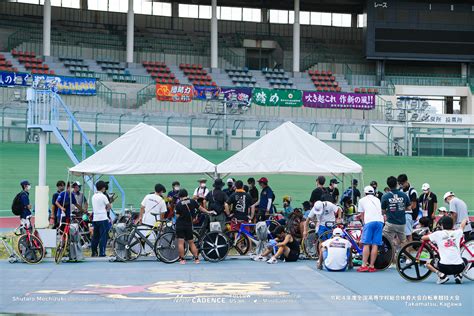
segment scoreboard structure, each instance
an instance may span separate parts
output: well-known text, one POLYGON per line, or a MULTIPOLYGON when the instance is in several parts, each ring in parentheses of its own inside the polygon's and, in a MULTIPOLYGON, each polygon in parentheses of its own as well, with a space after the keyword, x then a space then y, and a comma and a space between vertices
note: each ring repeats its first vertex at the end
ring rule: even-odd
POLYGON ((420 60, 466 62, 474 62, 474 1, 402 0, 367 1, 366 9, 367 17, 366 42, 366 54, 368 59, 403 60, 420 60))

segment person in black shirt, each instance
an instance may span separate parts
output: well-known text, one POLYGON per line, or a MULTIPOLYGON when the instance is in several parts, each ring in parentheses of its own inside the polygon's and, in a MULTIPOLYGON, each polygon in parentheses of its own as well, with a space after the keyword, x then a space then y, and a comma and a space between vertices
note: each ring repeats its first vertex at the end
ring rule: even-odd
POLYGON ((406 210, 406 224, 405 233, 407 237, 407 241, 411 241, 412 239, 413 228, 414 222, 418 216, 419 210, 418 202, 418 198, 416 190, 412 187, 408 181, 408 178, 406 174, 401 174, 396 178, 401 188, 399 189, 407 195, 411 203, 411 207, 406 210))
POLYGON ((193 214, 197 213, 200 208, 199 204, 196 200, 188 198, 188 193, 185 189, 181 189, 178 195, 180 199, 176 205, 175 209, 177 218, 176 221, 176 235, 178 239, 178 243, 179 259, 180 264, 185 264, 184 253, 184 245, 186 240, 189 245, 190 250, 193 255, 195 263, 199 263, 198 252, 193 240, 193 227, 192 222, 193 214))
POLYGON ((284 226, 277 226, 272 233, 275 239, 270 241, 269 245, 265 251, 261 255, 254 258, 255 261, 264 261, 268 255, 272 253, 274 247, 279 247, 277 251, 271 258, 267 260, 267 263, 274 264, 278 262, 277 258, 284 260, 286 262, 294 262, 299 259, 300 251, 300 245, 294 236, 286 232, 284 226))
POLYGON ((324 176, 319 176, 316 181, 317 187, 313 190, 311 194, 310 201, 311 205, 314 205, 315 202, 320 201, 325 189, 324 190, 324 185, 326 180, 324 176))
POLYGON ((58 191, 54 193, 52 197, 52 202, 50 218, 50 223, 55 229, 59 224, 59 218, 57 218, 56 213, 57 212, 56 207, 56 201, 60 193, 64 191, 66 185, 64 181, 60 180, 58 180, 56 186, 58 191))
POLYGON ((226 213, 233 215, 232 217, 239 221, 248 222, 253 218, 253 214, 251 206, 252 206, 252 199, 250 194, 246 193, 243 187, 243 182, 239 180, 235 182, 235 186, 236 190, 230 196, 227 200, 225 205, 226 213))
POLYGON ((252 199, 252 204, 254 204, 258 201, 259 197, 259 193, 257 188, 256 187, 256 182, 254 178, 252 177, 250 178, 248 178, 247 183, 249 187, 249 193, 252 199))
POLYGON ((438 206, 437 197, 430 189, 430 185, 427 183, 423 183, 422 188, 423 194, 420 196, 418 201, 422 211, 423 215, 423 217, 427 217, 429 221, 429 228, 431 229, 433 228, 433 224, 436 217, 435 212, 438 206))
POLYGON ((383 193, 377 190, 378 185, 376 181, 374 180, 370 182, 370 186, 372 186, 374 190, 376 198, 377 197, 380 201, 383 195, 383 193))
POLYGON ((225 202, 227 201, 228 196, 222 191, 223 183, 222 179, 217 178, 213 185, 214 189, 206 195, 206 200, 208 203, 207 208, 209 212, 213 212, 214 214, 210 216, 210 222, 219 222, 222 230, 223 230, 225 226, 226 216, 225 202))
POLYGON ((337 203, 339 196, 339 191, 337 187, 337 184, 339 184, 339 181, 336 179, 331 179, 330 182, 329 187, 327 187, 327 189, 328 193, 332 196, 332 200, 330 202, 337 204, 337 203))

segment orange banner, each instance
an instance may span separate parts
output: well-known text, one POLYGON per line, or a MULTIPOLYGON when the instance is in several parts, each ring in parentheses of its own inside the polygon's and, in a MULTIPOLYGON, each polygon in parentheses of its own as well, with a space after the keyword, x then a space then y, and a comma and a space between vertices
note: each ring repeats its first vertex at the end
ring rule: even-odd
POLYGON ((189 85, 183 85, 161 84, 156 84, 156 94, 157 100, 163 101, 180 102, 189 102, 192 100, 194 92, 193 86, 189 85))

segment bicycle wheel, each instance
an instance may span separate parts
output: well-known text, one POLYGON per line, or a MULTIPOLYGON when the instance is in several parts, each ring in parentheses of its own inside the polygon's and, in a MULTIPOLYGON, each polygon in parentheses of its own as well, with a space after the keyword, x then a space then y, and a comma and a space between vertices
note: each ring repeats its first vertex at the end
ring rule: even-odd
POLYGON ((68 238, 69 238, 68 234, 62 233, 61 233, 59 237, 59 240, 57 244, 55 256, 55 262, 56 264, 60 264, 63 257, 64 257, 68 243, 68 238))
POLYGON ((140 239, 135 235, 132 236, 130 233, 122 233, 115 238, 113 244, 114 253, 116 258, 120 261, 132 261, 137 259, 141 255, 142 251, 142 245, 140 239))
MULTIPOLYGON (((178 244, 178 240, 175 232, 167 232, 169 233, 162 234, 157 240, 155 244, 155 251, 156 255, 162 262, 167 263, 173 263, 178 261, 179 257, 178 244)), ((185 253, 187 252, 185 248, 185 253)))
POLYGON ((318 244, 319 244, 331 238, 332 238, 332 230, 328 230, 321 234, 318 238, 318 244))
POLYGON ((424 246, 423 249, 419 249, 422 247, 422 242, 418 241, 414 241, 409 243, 402 247, 397 257, 397 263, 396 261, 397 270, 401 276, 405 279, 409 281, 421 281, 427 278, 432 272, 426 268, 425 264, 428 262, 433 261, 436 257, 434 253, 431 248, 424 246), (419 257, 417 256, 420 251, 419 257))
POLYGON ((306 238, 302 240, 302 245, 303 251, 307 258, 317 260, 319 257, 319 241, 317 233, 314 229, 313 229, 308 232, 308 234, 306 238))
POLYGON ((384 270, 388 268, 391 264, 393 260, 394 252, 394 248, 391 242, 384 236, 382 236, 382 245, 378 247, 378 252, 377 257, 375 261, 374 266, 377 270, 384 270))
POLYGON ((34 264, 38 263, 43 259, 45 254, 45 250, 41 241, 39 238, 33 235, 29 235, 23 234, 25 235, 20 236, 17 243, 17 247, 18 253, 21 259, 30 264, 34 264))
POLYGON ((244 233, 239 236, 239 231, 233 230, 225 233, 229 241, 229 249, 230 249, 234 248, 239 254, 240 255, 246 255, 248 252, 250 248, 250 241, 248 237, 244 233))
POLYGON ((463 272, 463 276, 464 276, 468 279, 474 281, 474 256, 470 254, 474 254, 474 240, 469 240, 471 241, 466 242, 462 248, 461 249, 461 255, 464 260, 467 261, 466 266, 466 267, 463 272))
POLYGON ((227 237, 223 234, 219 232, 210 232, 203 236, 200 246, 201 254, 205 260, 212 262, 217 262, 223 260, 227 255, 229 251, 229 243, 227 237))

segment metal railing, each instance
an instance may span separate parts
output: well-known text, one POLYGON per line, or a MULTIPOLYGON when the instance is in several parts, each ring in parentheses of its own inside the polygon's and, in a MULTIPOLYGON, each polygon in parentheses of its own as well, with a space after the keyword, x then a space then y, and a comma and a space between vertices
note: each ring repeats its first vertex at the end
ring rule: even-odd
POLYGON ((438 86, 466 86, 467 82, 466 78, 461 77, 461 75, 433 74, 419 74, 421 73, 407 74, 406 73, 400 74, 391 73, 385 75, 385 78, 391 80, 393 84, 398 85, 415 85, 438 86))

